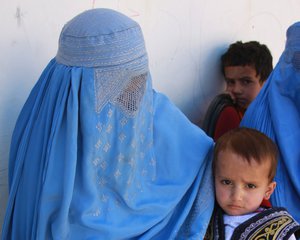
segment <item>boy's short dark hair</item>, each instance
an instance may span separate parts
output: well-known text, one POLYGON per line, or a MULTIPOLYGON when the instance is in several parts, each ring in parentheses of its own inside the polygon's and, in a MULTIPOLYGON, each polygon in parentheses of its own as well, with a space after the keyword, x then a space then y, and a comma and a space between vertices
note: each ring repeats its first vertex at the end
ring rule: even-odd
POLYGON ((222 72, 225 77, 225 67, 232 66, 251 66, 255 68, 257 75, 260 75, 260 82, 262 83, 267 80, 268 77, 273 69, 273 65, 272 61, 273 59, 270 51, 267 46, 256 41, 251 41, 243 43, 242 41, 237 41, 229 46, 227 50, 221 57, 221 62, 222 72))
POLYGON ((276 173, 277 161, 277 157, 278 151, 276 146, 274 142, 268 137, 264 134, 254 129, 244 127, 240 127, 231 130, 227 132, 218 139, 215 145, 214 150, 213 167, 215 168, 216 161, 218 160, 218 154, 222 151, 229 150, 242 157, 249 163, 254 160, 259 164, 263 163, 265 160, 270 161, 269 181, 273 181, 276 173))

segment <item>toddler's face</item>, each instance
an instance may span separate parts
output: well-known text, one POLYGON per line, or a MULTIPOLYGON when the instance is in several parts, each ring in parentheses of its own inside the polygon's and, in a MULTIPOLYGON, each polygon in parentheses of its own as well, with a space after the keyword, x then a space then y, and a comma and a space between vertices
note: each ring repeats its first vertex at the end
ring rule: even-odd
POLYGON ((260 81, 260 75, 258 75, 254 67, 246 65, 247 66, 229 66, 224 69, 225 74, 226 86, 226 90, 232 97, 234 101, 241 109, 245 110, 248 106, 254 99, 257 95, 261 89, 263 84, 260 81))
POLYGON ((242 157, 229 150, 219 152, 218 159, 215 168, 215 188, 217 201, 221 208, 229 215, 242 215, 253 212, 258 209, 263 199, 269 199, 276 186, 276 182, 269 182, 268 175, 270 166, 270 162, 259 164, 253 160, 250 164, 242 157))

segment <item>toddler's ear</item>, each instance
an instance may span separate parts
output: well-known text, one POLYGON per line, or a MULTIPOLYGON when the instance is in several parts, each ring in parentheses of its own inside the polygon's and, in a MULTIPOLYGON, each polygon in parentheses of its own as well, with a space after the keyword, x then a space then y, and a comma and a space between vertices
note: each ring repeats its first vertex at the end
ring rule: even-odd
POLYGON ((264 197, 265 200, 269 200, 276 187, 276 182, 274 181, 270 183, 269 184, 267 188, 267 190, 264 197))

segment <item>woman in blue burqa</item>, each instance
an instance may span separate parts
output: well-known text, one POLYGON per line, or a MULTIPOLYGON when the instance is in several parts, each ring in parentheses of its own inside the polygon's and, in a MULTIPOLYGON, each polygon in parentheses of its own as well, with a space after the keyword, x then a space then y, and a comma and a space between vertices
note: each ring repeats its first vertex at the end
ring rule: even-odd
POLYGON ((242 120, 241 125, 257 129, 261 131, 273 139, 279 148, 280 155, 275 180, 277 184, 276 188, 271 198, 271 203, 275 206, 282 206, 286 207, 296 220, 300 223, 300 145, 300 53, 300 21, 290 26, 287 31, 287 37, 285 49, 272 73, 257 97, 251 104, 242 120))
POLYGON ((203 239, 213 208, 214 200, 211 175, 210 154, 214 142, 196 126, 192 124, 168 98, 152 89, 147 55, 141 30, 136 22, 116 11, 105 9, 92 9, 78 15, 65 25, 60 35, 58 52, 55 58, 51 60, 34 87, 21 112, 16 124, 12 139, 9 163, 9 199, 2 234, 2 239, 81 239, 203 239))

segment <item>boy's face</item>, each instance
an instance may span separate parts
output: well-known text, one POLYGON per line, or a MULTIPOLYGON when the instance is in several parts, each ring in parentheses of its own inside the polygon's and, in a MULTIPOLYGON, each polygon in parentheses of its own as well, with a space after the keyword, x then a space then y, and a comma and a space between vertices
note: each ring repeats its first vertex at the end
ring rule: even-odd
POLYGON ((276 184, 275 182, 269 182, 268 176, 270 165, 270 160, 265 163, 259 164, 253 160, 250 164, 242 157, 229 150, 219 152, 218 157, 215 167, 215 188, 217 201, 221 208, 229 215, 242 215, 253 212, 258 209, 263 199, 269 199, 275 188, 276 184))
POLYGON ((254 99, 262 88, 263 83, 260 82, 260 75, 258 75, 254 67, 248 65, 246 66, 228 66, 224 68, 225 77, 226 83, 226 90, 232 97, 234 101, 241 109, 245 110, 248 106, 254 99))

